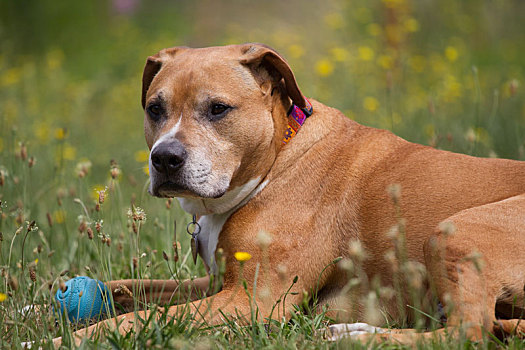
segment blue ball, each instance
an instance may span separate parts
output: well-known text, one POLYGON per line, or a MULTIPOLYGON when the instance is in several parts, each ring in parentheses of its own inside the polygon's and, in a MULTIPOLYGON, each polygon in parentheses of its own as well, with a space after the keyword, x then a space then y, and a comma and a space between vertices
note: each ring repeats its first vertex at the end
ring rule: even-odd
POLYGON ((107 315, 111 315, 112 305, 111 307, 110 291, 108 287, 100 281, 88 277, 82 276, 71 279, 65 283, 65 290, 58 290, 55 296, 56 301, 59 303, 61 315, 67 315, 68 319, 72 322, 86 323, 93 319, 99 319, 107 315))

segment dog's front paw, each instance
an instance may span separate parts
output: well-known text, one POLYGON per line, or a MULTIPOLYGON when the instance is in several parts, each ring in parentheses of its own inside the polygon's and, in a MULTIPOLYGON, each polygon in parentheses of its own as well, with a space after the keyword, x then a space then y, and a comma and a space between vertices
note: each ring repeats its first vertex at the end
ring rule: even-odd
POLYGON ((346 323, 342 324, 336 324, 328 326, 328 334, 327 339, 331 341, 335 341, 344 338, 348 337, 355 340, 362 339, 364 335, 379 334, 386 333, 386 330, 382 328, 369 325, 365 323, 346 323))

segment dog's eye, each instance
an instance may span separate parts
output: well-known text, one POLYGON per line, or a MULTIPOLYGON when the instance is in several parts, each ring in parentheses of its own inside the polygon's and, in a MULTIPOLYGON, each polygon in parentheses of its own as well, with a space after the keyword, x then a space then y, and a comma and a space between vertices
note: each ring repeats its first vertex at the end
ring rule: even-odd
POLYGON ((162 106, 158 104, 153 104, 147 107, 147 112, 151 119, 152 119, 155 121, 157 121, 161 116, 163 112, 162 106))
POLYGON ((211 107, 211 113, 213 116, 217 116, 222 114, 229 109, 230 109, 230 106, 220 103, 214 103, 211 107))

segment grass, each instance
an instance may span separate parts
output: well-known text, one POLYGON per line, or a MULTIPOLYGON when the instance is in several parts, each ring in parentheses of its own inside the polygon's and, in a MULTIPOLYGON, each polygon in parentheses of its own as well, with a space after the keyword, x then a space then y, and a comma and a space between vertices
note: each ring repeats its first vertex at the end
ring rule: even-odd
MULTIPOLYGON (((305 94, 340 109, 349 117, 368 125, 390 129, 406 139, 440 148, 484 157, 495 156, 525 160, 525 63, 525 32, 522 27, 523 4, 511 1, 492 2, 488 1, 337 1, 285 2, 272 1, 248 6, 241 0, 230 1, 222 6, 158 2, 140 3, 128 13, 107 0, 75 3, 48 0, 29 5, 19 2, 0 3, 0 294, 0 335, 0 348, 17 347, 21 341, 34 340, 45 343, 56 336, 71 334, 70 325, 56 321, 49 309, 61 281, 83 274, 103 281, 136 277, 185 279, 205 275, 200 261, 194 266, 185 229, 190 217, 181 211, 176 202, 151 198, 146 192, 147 176, 145 167, 148 155, 141 131, 140 77, 146 57, 165 47, 176 45, 201 46, 252 41, 264 42, 278 49, 289 61, 305 94), (126 213, 134 207, 144 209, 146 220, 136 221, 126 213), (24 314, 19 311, 26 305, 37 305, 41 309, 24 314), (101 190, 106 198, 99 204, 101 190)), ((195 326, 187 315, 176 320, 150 320, 149 330, 123 337, 112 331, 95 344, 109 347, 228 348, 262 347, 273 348, 360 348, 368 345, 325 341, 322 336, 329 317, 304 307, 289 320, 243 326, 231 321, 219 327, 195 326)), ((446 344, 424 344, 421 348, 524 348, 523 340, 512 339, 506 343, 473 344, 463 339, 452 339, 446 344)), ((393 349, 395 343, 381 346, 393 349)))

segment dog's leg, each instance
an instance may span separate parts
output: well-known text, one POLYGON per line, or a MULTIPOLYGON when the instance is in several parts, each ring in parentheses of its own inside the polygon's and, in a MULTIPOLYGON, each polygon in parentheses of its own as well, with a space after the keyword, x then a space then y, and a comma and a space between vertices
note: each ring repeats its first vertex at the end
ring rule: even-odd
MULTIPOLYGON (((212 325, 219 324, 225 321, 224 316, 225 315, 234 319, 238 319, 240 323, 250 322, 252 313, 257 313, 259 320, 263 320, 270 315, 271 309, 271 305, 266 303, 260 302, 255 306, 244 290, 240 286, 233 289, 223 290, 215 295, 199 300, 190 303, 173 306, 164 311, 158 311, 155 316, 157 321, 162 316, 162 312, 167 312, 168 319, 173 318, 175 319, 190 312, 193 316, 193 321, 197 324, 202 323, 212 325)), ((118 328, 119 333, 125 334, 131 331, 140 329, 142 325, 141 319, 146 320, 151 316, 151 312, 147 310, 143 311, 133 312, 102 321, 89 327, 76 331, 73 335, 73 341, 77 346, 81 343, 83 338, 89 338, 106 329, 113 329, 118 328)), ((291 303, 297 303, 298 299, 289 298, 293 300, 287 301, 286 312, 288 317, 291 313, 292 307, 291 303)), ((53 340, 55 347, 62 345, 62 338, 57 338, 53 340)))
POLYGON ((413 344, 420 340, 431 339, 445 340, 448 335, 457 336, 462 334, 469 340, 482 340, 484 332, 502 331, 509 334, 525 333, 525 321, 516 319, 506 320, 496 320, 496 302, 507 300, 510 305, 514 300, 520 301, 519 308, 524 309, 523 280, 519 278, 525 265, 525 258, 522 253, 525 249, 525 194, 505 200, 463 211, 444 221, 450 224, 440 225, 440 229, 425 243, 425 257, 427 269, 438 296, 448 311, 447 329, 419 333, 408 329, 393 330, 370 326, 365 324, 344 324, 331 327, 331 339, 338 339, 346 336, 365 341, 372 338, 379 342, 387 340, 409 344, 413 344))
POLYGON ((515 335, 521 338, 525 338, 525 319, 511 319, 507 320, 498 320, 494 326, 494 329, 502 331, 504 334, 515 335))
POLYGON ((155 303, 160 305, 173 304, 179 304, 203 298, 203 297, 212 295, 221 286, 211 286, 209 276, 180 282, 172 280, 116 280, 105 283, 110 289, 113 295, 113 300, 127 310, 133 309, 136 301, 143 303, 155 303))

